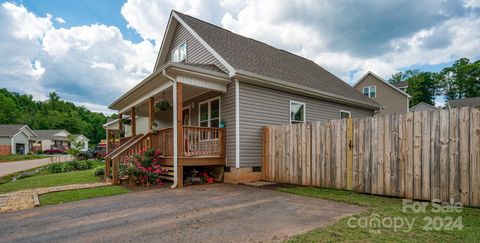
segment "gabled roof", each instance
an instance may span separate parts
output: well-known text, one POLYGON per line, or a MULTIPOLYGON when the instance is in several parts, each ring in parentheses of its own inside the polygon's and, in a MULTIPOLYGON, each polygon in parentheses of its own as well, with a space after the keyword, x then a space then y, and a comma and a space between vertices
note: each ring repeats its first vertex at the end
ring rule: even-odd
POLYGON ((401 88, 408 87, 408 82, 406 81, 401 81, 399 82, 395 82, 391 83, 392 85, 398 88, 401 88))
POLYGON ((440 109, 430 104, 423 102, 421 102, 416 105, 411 107, 410 108, 411 111, 415 111, 415 109, 419 107, 424 106, 428 107, 434 110, 438 110, 440 109))
POLYGON ((454 108, 466 106, 480 106, 480 97, 471 97, 473 98, 468 98, 452 100, 447 101, 447 106, 451 108, 454 108))
POLYGON ((315 90, 321 91, 338 99, 344 97, 348 100, 353 100, 376 107, 380 107, 377 103, 365 96, 337 77, 312 61, 286 51, 271 46, 253 39, 242 36, 214 25, 181 13, 174 11, 171 14, 176 17, 180 23, 187 25, 186 28, 192 30, 194 36, 198 36, 201 43, 204 42, 209 50, 230 70, 233 68, 234 73, 230 73, 230 77, 236 74, 255 74, 291 83, 315 90))
POLYGON ((85 136, 82 134, 73 134, 74 138, 78 139, 79 138, 83 138, 89 141, 89 139, 85 136))
POLYGON ((34 137, 38 135, 26 125, 22 124, 0 124, 0 137, 11 137, 22 131, 29 137, 34 137))
POLYGON ((373 76, 374 77, 384 83, 388 86, 392 88, 394 90, 408 97, 409 98, 411 98, 411 96, 393 85, 382 78, 374 73, 370 71, 369 71, 359 79, 353 86, 353 87, 357 87, 361 82, 362 81, 369 75, 373 76))
POLYGON ((68 137, 64 136, 59 136, 56 134, 63 132, 67 132, 65 133, 70 134, 68 131, 64 130, 34 130, 34 132, 38 135, 38 139, 43 139, 56 140, 60 140, 67 141, 68 139, 68 137))

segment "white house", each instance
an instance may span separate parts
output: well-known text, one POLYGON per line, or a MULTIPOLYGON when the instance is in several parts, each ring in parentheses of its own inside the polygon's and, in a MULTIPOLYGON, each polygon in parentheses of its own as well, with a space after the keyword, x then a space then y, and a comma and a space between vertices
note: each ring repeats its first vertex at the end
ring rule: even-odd
MULTIPOLYGON (((66 150, 71 147, 69 135, 70 137, 72 134, 65 130, 33 130, 39 136, 36 138, 34 146, 43 151, 53 149, 66 150)), ((88 145, 89 139, 81 134, 76 134, 78 135, 73 135, 76 139, 80 139, 82 142, 82 147, 80 150, 84 151, 88 150, 88 145)))

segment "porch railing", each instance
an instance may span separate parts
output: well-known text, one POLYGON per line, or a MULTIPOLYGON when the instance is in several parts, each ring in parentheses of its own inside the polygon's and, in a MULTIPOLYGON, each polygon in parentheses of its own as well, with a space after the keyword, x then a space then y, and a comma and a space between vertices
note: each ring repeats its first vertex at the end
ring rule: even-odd
MULTIPOLYGON (((173 150, 173 127, 161 129, 144 135, 138 135, 125 142, 116 150, 106 156, 106 176, 110 175, 110 165, 112 170, 112 179, 114 184, 119 183, 119 163, 128 159, 131 155, 139 153, 146 149, 155 148, 159 149, 161 156, 166 157, 171 157, 174 155, 173 150)), ((221 157, 225 156, 225 146, 226 142, 225 135, 225 129, 187 126, 183 126, 184 142, 183 157, 221 157)))
POLYGON ((188 126, 183 126, 184 142, 184 149, 183 153, 185 157, 212 156, 225 156, 225 129, 219 128, 200 127, 188 126))

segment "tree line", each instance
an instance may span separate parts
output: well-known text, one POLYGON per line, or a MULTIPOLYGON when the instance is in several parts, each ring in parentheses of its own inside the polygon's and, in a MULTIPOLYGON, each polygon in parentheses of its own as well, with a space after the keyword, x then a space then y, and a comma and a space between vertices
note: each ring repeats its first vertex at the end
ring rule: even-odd
POLYGON ((404 72, 400 72, 393 75, 388 81, 391 83, 404 82, 404 81, 408 83, 407 93, 412 96, 410 103, 410 107, 422 102, 424 102, 435 106, 435 98, 442 95, 446 100, 467 98, 480 96, 480 60, 472 62, 467 58, 462 58, 454 62, 452 66, 443 68, 440 72, 429 72, 417 70, 408 70, 404 72))
POLYGON ((101 139, 105 138, 105 131, 102 125, 106 123, 107 118, 103 113, 93 112, 81 106, 77 106, 71 102, 63 101, 55 92, 49 93, 49 99, 45 101, 34 101, 31 95, 21 94, 10 92, 6 89, 0 89, 0 124, 25 124, 34 129, 63 129, 73 134, 82 134, 89 138, 91 144, 95 144, 99 143, 101 139))

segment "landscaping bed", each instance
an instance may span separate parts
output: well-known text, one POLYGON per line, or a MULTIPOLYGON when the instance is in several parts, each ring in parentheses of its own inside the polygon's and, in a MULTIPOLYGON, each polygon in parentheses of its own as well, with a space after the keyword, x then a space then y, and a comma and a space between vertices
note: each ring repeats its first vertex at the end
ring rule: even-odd
MULTIPOLYGON (((480 237, 480 209, 474 208, 454 208, 423 202, 425 206, 424 211, 414 211, 407 206, 404 213, 404 203, 403 199, 360 194, 351 191, 306 187, 290 187, 288 188, 278 188, 277 190, 304 196, 319 198, 369 207, 369 211, 355 216, 343 218, 333 226, 298 235, 290 241, 295 242, 334 242, 338 241, 357 242, 369 242, 374 241, 389 242, 476 242, 480 237), (400 227, 392 227, 406 221, 412 223, 412 228, 405 224, 400 227), (373 223, 365 227, 364 222, 373 223)), ((422 202, 415 202, 419 209, 422 202)), ((412 205, 412 203, 405 201, 405 205, 412 205)))

